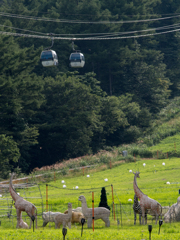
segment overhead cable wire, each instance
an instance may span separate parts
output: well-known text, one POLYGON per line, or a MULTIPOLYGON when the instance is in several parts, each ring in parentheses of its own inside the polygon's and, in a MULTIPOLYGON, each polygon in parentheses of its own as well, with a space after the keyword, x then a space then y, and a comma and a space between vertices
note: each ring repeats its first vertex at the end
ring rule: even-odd
POLYGON ((25 29, 18 28, 4 25, 0 24, 1 27, 3 27, 17 30, 22 31, 32 32, 33 33, 40 34, 44 35, 44 33, 34 31, 25 29))
MULTIPOLYGON (((147 13, 149 14, 126 14, 125 16, 132 17, 144 17, 148 15, 149 16, 162 16, 160 17, 165 16, 177 15, 180 13, 168 13, 164 14, 166 13, 159 14, 153 13, 155 14, 151 14, 147 13)), ((64 11, 62 12, 57 12, 62 15, 79 16, 89 16, 93 17, 97 15, 93 14, 79 13, 69 13, 64 11)), ((34 9, 35 10, 28 10, 29 13, 34 12, 32 13, 36 12, 37 14, 37 12, 43 14, 49 14, 49 12, 45 11, 47 12, 41 11, 34 9)), ((6 7, 8 6, 4 5, 5 6, 7 10, 14 10, 14 8, 6 7)), ((116 17, 117 16, 121 17, 122 16, 124 17, 124 15, 118 14, 113 15, 116 17)), ((16 9, 17 12, 24 12, 24 10, 16 9)), ((108 14, 106 15, 106 14, 102 16, 109 16, 108 14)))
POLYGON ((179 14, 174 16, 163 17, 149 19, 133 20, 109 21, 91 21, 73 20, 59 19, 45 18, 32 16, 22 15, 13 14, 2 12, 0 12, 0 16, 16 18, 23 19, 38 21, 54 22, 59 23, 63 23, 80 24, 119 24, 132 23, 149 22, 154 21, 167 20, 175 18, 179 18, 180 16, 179 14))
MULTIPOLYGON (((53 37, 54 40, 63 40, 78 41, 82 41, 99 40, 110 40, 127 39, 136 38, 152 36, 159 35, 168 34, 166 33, 171 33, 175 32, 180 31, 180 28, 177 29, 169 31, 162 32, 156 33, 152 33, 139 35, 129 36, 125 36, 107 37, 88 37, 84 38, 66 37, 53 37)), ((8 35, 22 37, 33 38, 50 39, 52 38, 49 36, 47 36, 33 35, 17 33, 13 33, 2 31, 0 31, 0 34, 4 35, 8 35)))
MULTIPOLYGON (((90 33, 82 34, 84 33, 80 34, 56 34, 52 33, 53 36, 84 36, 88 35, 92 36, 96 35, 96 37, 106 36, 107 38, 107 36, 124 35, 130 34, 143 32, 154 31, 173 28, 178 27, 180 26, 179 22, 178 24, 166 25, 162 27, 153 28, 140 30, 134 31, 122 32, 118 32, 102 33, 90 33), (97 36, 98 35, 100 36, 97 36)), ((47 34, 41 32, 33 31, 25 29, 17 28, 9 26, 3 25, 0 24, 0 26, 7 28, 13 29, 26 32, 30 32, 43 35, 49 35, 49 33, 47 34)))

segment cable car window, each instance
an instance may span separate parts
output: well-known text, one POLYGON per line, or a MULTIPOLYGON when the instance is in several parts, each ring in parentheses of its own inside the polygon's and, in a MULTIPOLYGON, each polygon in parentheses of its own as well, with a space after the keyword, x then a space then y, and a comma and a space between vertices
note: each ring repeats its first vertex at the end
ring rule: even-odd
POLYGON ((80 59, 80 54, 72 54, 70 59, 73 60, 80 60, 81 58, 80 59))
POLYGON ((53 55, 52 57, 52 52, 50 51, 44 51, 43 53, 42 51, 41 58, 42 59, 52 59, 53 55))

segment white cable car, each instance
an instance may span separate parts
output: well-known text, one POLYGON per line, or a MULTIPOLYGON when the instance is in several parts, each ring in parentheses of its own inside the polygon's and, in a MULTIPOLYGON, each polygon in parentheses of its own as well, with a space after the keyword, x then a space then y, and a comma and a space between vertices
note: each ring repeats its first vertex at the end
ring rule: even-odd
MULTIPOLYGON (((54 41, 53 37, 51 37, 52 43, 53 44, 49 47, 43 50, 40 56, 40 60, 42 64, 44 67, 57 66, 58 64, 58 59, 57 55, 55 51, 50 49, 53 45, 54 41)), ((50 35, 52 36, 52 32, 50 35)))
POLYGON ((83 54, 77 51, 73 53, 72 52, 69 59, 70 61, 70 67, 79 68, 80 68, 84 67, 85 63, 85 59, 83 54))
POLYGON ((79 50, 75 50, 74 47, 74 43, 72 40, 72 48, 74 52, 72 53, 71 54, 69 58, 70 63, 70 67, 77 68, 83 68, 85 64, 85 60, 84 56, 79 50))
POLYGON ((53 66, 57 66, 58 64, 58 58, 56 52, 53 50, 46 50, 42 51, 40 58, 40 60, 43 66, 46 67, 53 66))

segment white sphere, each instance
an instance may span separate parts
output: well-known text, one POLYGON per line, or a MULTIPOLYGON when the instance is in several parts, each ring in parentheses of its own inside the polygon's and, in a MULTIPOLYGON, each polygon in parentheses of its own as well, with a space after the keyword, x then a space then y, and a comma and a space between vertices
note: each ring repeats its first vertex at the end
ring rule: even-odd
POLYGON ((2 197, 1 193, 0 196, 1 197, 2 197))
POLYGON ((129 170, 130 174, 132 171, 133 170, 129 170))
POLYGON ((17 192, 18 195, 21 195, 19 194, 21 193, 17 192))
POLYGON ((103 180, 107 182, 109 180, 107 178, 103 180))
POLYGON ((66 188, 66 185, 63 185, 63 188, 66 188))
POLYGON ((62 179, 61 183, 65 183, 64 179, 63 181, 62 179))
POLYGON ((132 202, 132 199, 128 199, 128 202, 132 202))
POLYGON ((87 175, 88 179, 90 176, 91 175, 87 175))
POLYGON ((170 184, 170 182, 166 182, 166 184, 170 184))
POLYGON ((76 186, 75 188, 78 189, 80 187, 76 186))
POLYGON ((161 164, 165 166, 165 163, 164 162, 161 164))
POLYGON ((143 164, 144 168, 146 165, 144 162, 143 164))

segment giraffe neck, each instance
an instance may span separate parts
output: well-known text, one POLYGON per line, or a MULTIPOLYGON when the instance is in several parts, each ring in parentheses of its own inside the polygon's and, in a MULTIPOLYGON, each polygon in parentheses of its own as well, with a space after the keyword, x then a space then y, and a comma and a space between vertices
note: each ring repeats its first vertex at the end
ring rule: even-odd
POLYGON ((9 191, 12 197, 15 202, 18 201, 16 200, 20 198, 20 197, 16 192, 13 187, 12 184, 13 172, 11 175, 9 186, 9 191))
POLYGON ((136 195, 140 200, 143 194, 144 195, 145 195, 139 188, 137 184, 136 178, 136 174, 134 177, 133 188, 134 186, 134 191, 136 195))

